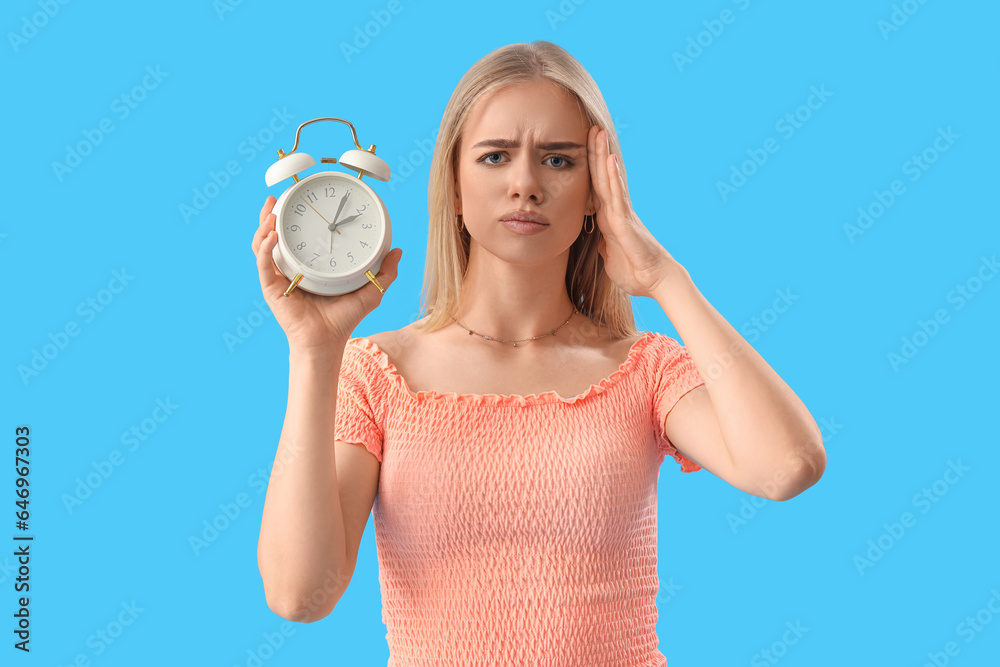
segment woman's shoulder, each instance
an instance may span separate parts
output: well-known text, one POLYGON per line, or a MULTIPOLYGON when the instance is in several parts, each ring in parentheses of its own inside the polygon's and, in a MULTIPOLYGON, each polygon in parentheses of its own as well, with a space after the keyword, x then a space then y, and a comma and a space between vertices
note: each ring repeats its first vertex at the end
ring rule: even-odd
POLYGON ((413 351, 421 347, 421 342, 426 334, 414 326, 417 321, 399 329, 384 331, 351 338, 348 343, 348 347, 354 347, 349 352, 356 358, 362 358, 376 366, 382 366, 403 364, 413 351))
POLYGON ((410 349, 416 344, 423 333, 413 325, 425 321, 425 318, 395 330, 388 330, 355 338, 362 343, 364 338, 392 357, 394 352, 398 355, 402 349, 410 349))

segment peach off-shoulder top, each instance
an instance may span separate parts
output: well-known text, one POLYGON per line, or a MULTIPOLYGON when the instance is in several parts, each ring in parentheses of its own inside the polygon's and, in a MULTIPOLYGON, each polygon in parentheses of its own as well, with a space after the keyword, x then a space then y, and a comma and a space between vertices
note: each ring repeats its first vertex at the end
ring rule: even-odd
POLYGON ((384 352, 367 337, 351 338, 345 348, 338 385, 335 439, 363 446, 381 462, 379 486, 373 509, 383 618, 390 655, 388 667, 419 665, 561 665, 666 666, 657 635, 657 486, 660 464, 668 454, 688 473, 701 469, 675 450, 662 430, 666 415, 682 396, 704 382, 685 348, 670 336, 646 331, 633 345, 619 370, 570 399, 551 391, 526 396, 412 392, 384 352))

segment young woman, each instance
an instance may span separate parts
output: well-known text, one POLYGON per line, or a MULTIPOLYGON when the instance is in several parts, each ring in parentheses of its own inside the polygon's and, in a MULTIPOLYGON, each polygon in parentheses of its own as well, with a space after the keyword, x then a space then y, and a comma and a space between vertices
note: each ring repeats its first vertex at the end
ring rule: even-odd
MULTIPOLYGON (((353 339, 352 331, 383 297, 373 283, 341 297, 317 297, 299 290, 283 299, 287 281, 272 264, 274 197, 266 200, 253 243, 264 297, 288 337, 290 370, 287 411, 263 512, 258 558, 269 608, 285 618, 310 623, 329 614, 351 580, 368 515, 373 510, 390 664, 493 664, 666 665, 657 645, 656 492, 660 464, 668 454, 687 472, 705 469, 748 493, 776 500, 790 499, 818 481, 826 465, 819 428, 797 396, 697 290, 687 272, 642 224, 630 205, 619 145, 608 110, 596 83, 574 58, 548 41, 502 47, 475 64, 460 81, 445 111, 432 161, 429 189, 429 238, 424 290, 426 317, 398 330, 353 339), (628 295, 655 298, 686 343, 635 328, 628 295)), ((377 277, 384 287, 395 281, 401 250, 390 251, 377 277)))

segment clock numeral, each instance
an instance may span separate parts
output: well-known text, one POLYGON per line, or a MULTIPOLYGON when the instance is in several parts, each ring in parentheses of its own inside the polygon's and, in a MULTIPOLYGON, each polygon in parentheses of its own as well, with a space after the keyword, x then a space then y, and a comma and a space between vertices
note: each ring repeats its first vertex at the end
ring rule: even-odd
POLYGON ((314 252, 314 256, 310 261, 310 263, 314 261, 321 256, 320 255, 320 254, 314 252))
POLYGON ((373 227, 373 225, 369 223, 365 223, 361 225, 363 229, 369 229, 373 227))
POLYGON ((350 259, 352 263, 355 261, 351 252, 348 252, 347 255, 349 259, 350 259))
POLYGON ((330 265, 333 269, 334 268, 336 267, 336 263, 335 259, 331 259, 330 261, 330 265))
POLYGON ((302 250, 307 244, 305 241, 302 242, 296 246, 296 249, 302 250))
POLYGON ((306 210, 306 206, 302 204, 298 204, 294 207, 293 211, 298 215, 303 216, 306 210))
POLYGON ((365 248, 370 247, 368 246, 370 245, 363 241, 360 241, 360 245, 365 248))
POLYGON ((325 193, 325 197, 333 197, 335 194, 335 188, 332 186, 328 186, 324 189, 325 193))
POLYGON ((294 224, 289 227, 285 228, 289 230, 295 232, 301 230, 299 226, 295 224, 294 224))
POLYGON ((306 199, 310 202, 313 203, 317 201, 318 197, 312 192, 311 192, 306 195, 306 199))
POLYGON ((357 215, 361 215, 365 209, 366 211, 367 205, 363 205, 361 208, 357 209, 356 210, 357 215))

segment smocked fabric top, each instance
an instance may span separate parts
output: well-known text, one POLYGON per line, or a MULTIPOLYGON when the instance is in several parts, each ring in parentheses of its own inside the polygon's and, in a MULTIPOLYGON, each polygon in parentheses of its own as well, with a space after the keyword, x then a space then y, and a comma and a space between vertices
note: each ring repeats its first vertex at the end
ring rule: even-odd
POLYGON ((688 473, 701 468, 678 453, 663 433, 664 420, 679 398, 704 382, 685 348, 669 336, 647 331, 633 344, 619 370, 569 399, 551 391, 525 396, 411 391, 384 351, 366 337, 351 338, 345 348, 338 384, 335 439, 363 446, 381 462, 379 486, 373 508, 382 607, 391 667, 434 665, 507 665, 666 666, 666 657, 657 647, 657 486, 660 465, 668 453, 688 473))

